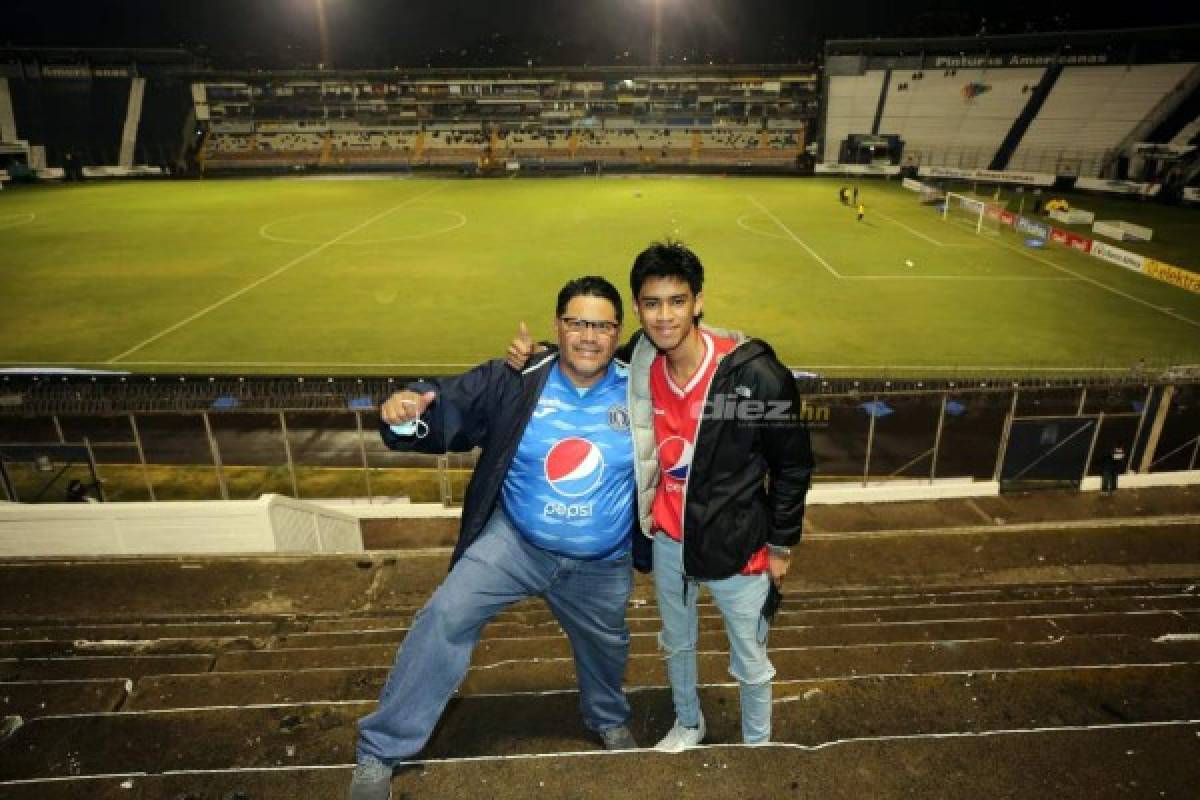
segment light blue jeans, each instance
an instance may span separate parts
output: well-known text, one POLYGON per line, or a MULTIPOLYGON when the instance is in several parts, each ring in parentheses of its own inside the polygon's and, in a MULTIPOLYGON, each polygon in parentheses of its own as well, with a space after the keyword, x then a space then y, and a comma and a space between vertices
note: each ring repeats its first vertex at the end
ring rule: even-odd
POLYGON ((466 551, 415 619, 399 651, 375 712, 358 721, 357 762, 372 760, 391 765, 415 756, 424 747, 451 696, 464 679, 483 626, 507 606, 532 596, 542 596, 571 641, 580 689, 580 705, 585 726, 598 733, 626 724, 632 714, 622 688, 631 637, 624 614, 633 586, 630 555, 610 560, 586 561, 558 556, 529 544, 512 526, 506 514, 498 507, 477 539, 466 551))
POLYGON ((760 614, 768 593, 770 578, 766 573, 755 575, 736 575, 722 580, 690 581, 685 586, 682 562, 682 545, 661 532, 654 537, 654 577, 658 607, 662 621, 659 644, 665 655, 677 720, 682 725, 693 727, 699 723, 700 706, 697 688, 698 677, 697 660, 698 622, 697 599, 701 584, 708 588, 723 618, 730 645, 730 673, 740 687, 742 736, 745 743, 770 742, 772 701, 771 680, 776 675, 767 653, 768 623, 760 614))

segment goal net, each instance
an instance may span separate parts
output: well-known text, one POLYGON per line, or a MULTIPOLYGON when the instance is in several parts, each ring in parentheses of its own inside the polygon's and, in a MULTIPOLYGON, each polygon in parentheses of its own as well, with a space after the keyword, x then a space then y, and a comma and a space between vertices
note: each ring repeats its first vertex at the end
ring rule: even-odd
POLYGON ((1001 229, 1001 207, 970 196, 949 192, 946 196, 942 212, 943 219, 967 227, 980 234, 998 235, 1001 229))

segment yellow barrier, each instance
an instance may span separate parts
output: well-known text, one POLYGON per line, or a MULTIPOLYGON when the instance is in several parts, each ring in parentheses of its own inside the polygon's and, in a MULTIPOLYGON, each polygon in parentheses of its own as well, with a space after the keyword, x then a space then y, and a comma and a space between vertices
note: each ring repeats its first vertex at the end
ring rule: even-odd
POLYGON ((1196 293, 1200 293, 1200 275, 1178 267, 1148 258, 1144 262, 1144 273, 1156 279, 1196 293))

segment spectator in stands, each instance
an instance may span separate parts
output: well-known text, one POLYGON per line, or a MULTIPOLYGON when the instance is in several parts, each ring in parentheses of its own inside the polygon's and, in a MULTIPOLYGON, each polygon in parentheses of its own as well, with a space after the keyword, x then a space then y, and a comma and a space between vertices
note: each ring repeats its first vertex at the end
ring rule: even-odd
POLYGON ((65 502, 98 502, 90 492, 99 488, 96 483, 86 484, 77 479, 72 479, 69 483, 65 493, 65 502))
POLYGON ((1118 476, 1124 469, 1125 453, 1122 447, 1118 446, 1112 449, 1105 459, 1102 470, 1102 491, 1106 494, 1110 494, 1117 489, 1118 476))
MULTIPOLYGON (((808 430, 798 418, 799 400, 794 379, 766 343, 738 333, 699 326, 703 305, 703 266, 694 253, 680 243, 653 244, 636 257, 629 279, 643 328, 620 352, 630 354, 631 420, 640 453, 653 443, 659 467, 656 475, 640 475, 638 490, 641 531, 651 539, 656 596, 662 623, 660 643, 665 652, 676 714, 675 724, 655 749, 673 753, 698 745, 707 733, 697 691, 697 598, 701 583, 709 589, 723 617, 731 649, 730 671, 740 685, 742 741, 752 744, 770 742, 773 669, 766 650, 767 631, 791 557, 790 550, 800 539, 806 497, 814 466, 808 430), (761 412, 764 408, 782 410, 774 419, 761 412)), ((519 337, 509 347, 509 366, 524 367, 533 346, 519 337)), ((645 543, 635 534, 635 552, 645 543)))
POLYGON ((451 572, 413 621, 381 696, 379 710, 361 720, 350 800, 382 800, 389 796, 393 766, 422 750, 447 702, 465 676, 483 626, 508 605, 536 595, 543 597, 570 639, 574 653, 584 722, 611 750, 637 747, 627 725, 631 712, 622 688, 630 640, 625 612, 632 585, 630 544, 636 519, 635 458, 627 408, 627 369, 613 360, 623 319, 620 293, 604 278, 586 277, 568 282, 559 293, 556 314, 558 352, 544 354, 520 374, 499 361, 487 362, 460 376, 411 386, 387 399, 381 410, 383 439, 393 449, 438 453, 484 448, 466 494, 451 572))

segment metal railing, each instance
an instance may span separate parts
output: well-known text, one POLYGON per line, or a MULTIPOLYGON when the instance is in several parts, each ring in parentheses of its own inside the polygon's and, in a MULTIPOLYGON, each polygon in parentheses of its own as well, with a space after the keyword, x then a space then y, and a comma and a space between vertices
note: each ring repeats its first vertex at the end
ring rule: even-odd
MULTIPOLYGON (((238 499, 269 491, 301 498, 351 496, 378 499, 402 497, 453 504, 460 502, 475 459, 470 453, 439 457, 390 452, 377 434, 376 405, 400 380, 343 378, 297 383, 295 377, 241 382, 247 389, 233 400, 213 380, 179 381, 153 392, 144 377, 124 394, 69 392, 30 390, 0 396, 0 445, 22 444, 22 460, 5 460, 7 499, 25 500, 35 478, 38 445, 46 451, 43 463, 57 464, 54 448, 86 441, 109 499, 238 499), (266 389, 271 385, 290 388, 276 396, 266 389)), ((1086 418, 1096 421, 1083 476, 1100 474, 1103 456, 1118 445, 1129 453, 1128 468, 1142 473, 1195 469, 1200 461, 1200 382, 1168 383, 1132 379, 1064 379, 1026 382, 803 380, 800 416, 811 430, 819 480, 860 481, 966 478, 997 480, 1013 423, 1041 419, 1086 418)), ((56 489, 42 499, 62 500, 56 489)), ((78 476, 64 470, 62 480, 78 476)))

